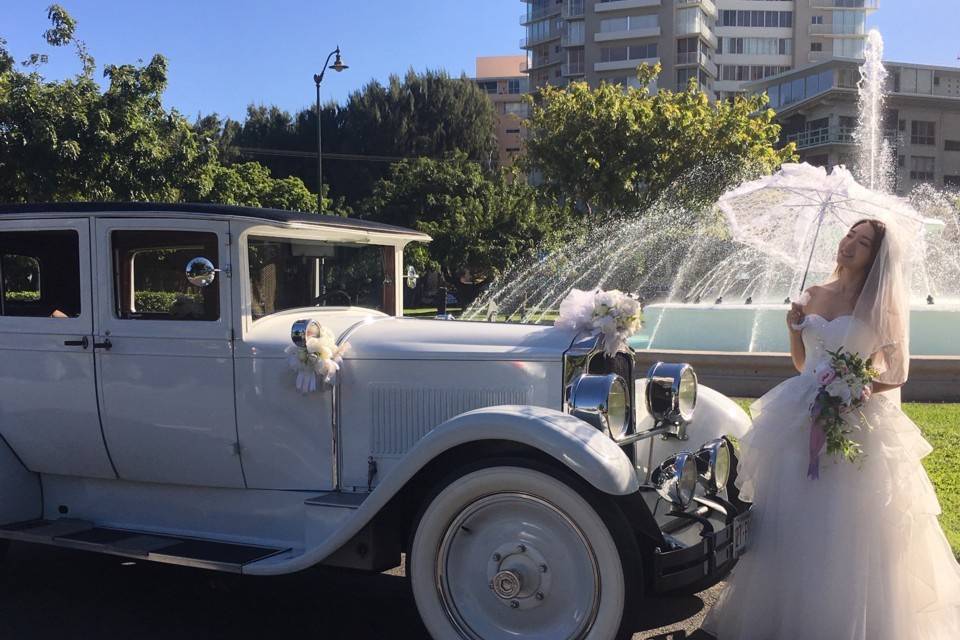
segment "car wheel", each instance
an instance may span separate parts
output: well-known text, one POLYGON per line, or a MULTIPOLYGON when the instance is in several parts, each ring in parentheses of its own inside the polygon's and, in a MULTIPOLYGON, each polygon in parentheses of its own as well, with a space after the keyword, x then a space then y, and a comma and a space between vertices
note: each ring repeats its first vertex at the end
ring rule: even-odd
POLYGON ((632 617, 627 611, 638 607, 642 593, 640 553, 624 517, 608 498, 571 474, 548 467, 516 461, 471 469, 449 480, 425 503, 415 529, 407 558, 407 572, 421 617, 434 638, 491 639, 512 638, 555 640, 581 638, 596 640, 630 637, 632 617))

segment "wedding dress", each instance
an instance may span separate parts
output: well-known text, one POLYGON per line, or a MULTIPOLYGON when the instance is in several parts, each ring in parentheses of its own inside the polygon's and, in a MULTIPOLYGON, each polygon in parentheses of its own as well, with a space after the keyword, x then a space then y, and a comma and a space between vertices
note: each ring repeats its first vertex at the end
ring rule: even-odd
POLYGON ((809 313, 801 326, 806 355, 804 373, 780 384, 752 405, 753 427, 741 441, 738 483, 742 498, 754 502, 750 548, 732 572, 726 587, 703 627, 720 640, 960 640, 960 568, 936 519, 940 509, 934 489, 920 462, 932 450, 913 422, 883 393, 874 394, 863 407, 862 428, 849 436, 861 443, 866 454, 859 464, 822 456, 819 479, 808 479, 809 407, 818 387, 812 371, 830 350, 860 351, 871 331, 850 314, 830 320, 809 313))

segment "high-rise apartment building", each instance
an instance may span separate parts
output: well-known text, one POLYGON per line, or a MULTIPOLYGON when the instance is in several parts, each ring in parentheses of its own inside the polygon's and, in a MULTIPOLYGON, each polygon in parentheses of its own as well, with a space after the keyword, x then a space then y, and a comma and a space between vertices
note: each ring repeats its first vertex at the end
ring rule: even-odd
POLYGON ((522 122, 527 116, 527 106, 523 101, 523 95, 529 93, 529 79, 524 72, 526 65, 526 56, 489 56, 476 58, 476 82, 488 95, 493 103, 497 119, 496 133, 500 166, 509 166, 521 148, 521 142, 525 133, 522 122))
POLYGON ((528 72, 532 88, 546 84, 563 85, 572 80, 585 80, 593 86, 603 81, 635 85, 635 68, 642 63, 660 63, 663 69, 656 86, 673 89, 685 88, 690 78, 696 78, 709 95, 720 98, 744 92, 745 84, 834 57, 861 58, 866 36, 866 15, 879 8, 879 0, 525 0, 527 11, 519 18, 528 31, 520 46, 528 52, 528 72))
MULTIPOLYGON (((922 182, 939 187, 960 189, 960 69, 907 63, 887 62, 888 81, 883 122, 884 136, 891 148, 896 166, 896 190, 905 194, 922 182)), ((857 148, 854 135, 858 122, 858 83, 860 79, 859 64, 853 60, 839 58, 815 64, 751 84, 747 92, 767 94, 781 129, 781 143, 795 142, 800 161, 829 168, 838 165, 854 166, 857 160, 857 148)))

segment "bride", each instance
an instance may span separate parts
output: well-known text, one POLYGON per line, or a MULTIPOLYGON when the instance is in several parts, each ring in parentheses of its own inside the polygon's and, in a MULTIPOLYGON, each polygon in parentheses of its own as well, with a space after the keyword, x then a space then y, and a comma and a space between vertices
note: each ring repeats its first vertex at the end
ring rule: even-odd
POLYGON ((955 640, 960 637, 960 569, 938 524, 939 504, 920 460, 932 450, 917 427, 885 393, 896 390, 907 380, 909 311, 904 262, 893 223, 870 219, 856 222, 839 244, 833 281, 809 289, 787 314, 793 363, 801 374, 775 387, 752 406, 753 429, 742 439, 738 480, 742 499, 753 501, 752 548, 740 561, 702 628, 722 640, 955 640), (847 415, 847 423, 859 427, 848 436, 860 444, 865 454, 857 464, 825 454, 812 444, 810 406, 819 388, 814 372, 830 351, 841 349, 872 357, 879 375, 862 410, 847 415))

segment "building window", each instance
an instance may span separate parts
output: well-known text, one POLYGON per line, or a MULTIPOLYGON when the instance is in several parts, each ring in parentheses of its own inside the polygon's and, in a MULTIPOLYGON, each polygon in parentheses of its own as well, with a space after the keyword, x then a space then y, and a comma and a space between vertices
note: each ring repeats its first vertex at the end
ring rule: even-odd
POLYGON ((498 89, 498 83, 495 81, 478 81, 478 85, 488 94, 496 94, 498 89))
POLYGON ((960 151, 960 140, 945 140, 944 145, 944 149, 947 151, 960 151))
POLYGON ((793 24, 793 11, 764 11, 742 10, 722 10, 719 17, 718 26, 759 27, 770 27, 791 28, 793 24))
POLYGON ((949 187, 960 188, 960 175, 944 175, 943 181, 945 187, 949 187))
POLYGON ((810 51, 813 52, 822 52, 823 50, 823 43, 819 42, 811 42, 810 45, 810 51))
POLYGON ((508 94, 517 94, 521 93, 521 79, 513 79, 508 81, 508 94))
POLYGON ((911 121, 911 144, 918 145, 935 145, 935 123, 924 121, 911 121))
POLYGON ((815 16, 811 16, 811 24, 817 25, 821 25, 824 23, 823 16, 821 15, 813 15, 815 16))
POLYGON ((506 129, 505 132, 507 134, 518 134, 520 133, 520 129, 506 129))
POLYGON ((932 182, 935 178, 935 158, 931 157, 917 156, 911 156, 911 164, 910 179, 917 181, 923 181, 932 182))

